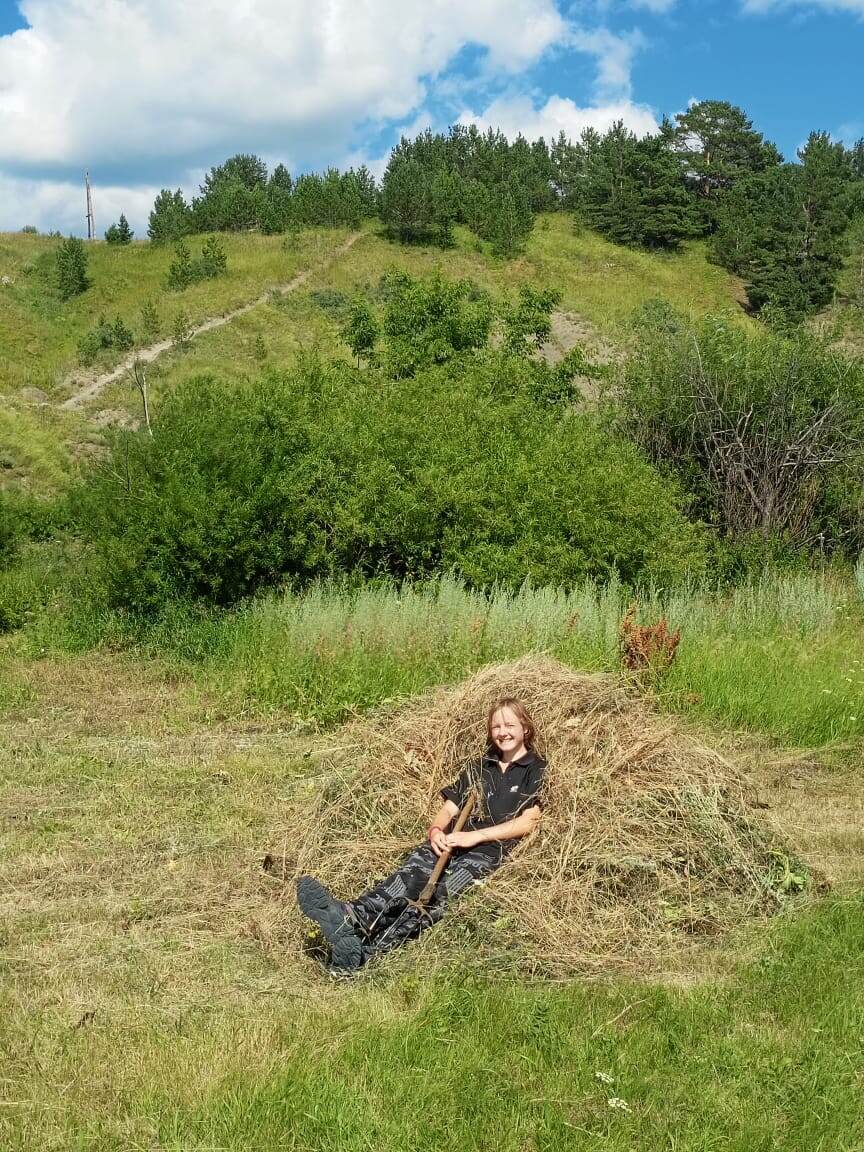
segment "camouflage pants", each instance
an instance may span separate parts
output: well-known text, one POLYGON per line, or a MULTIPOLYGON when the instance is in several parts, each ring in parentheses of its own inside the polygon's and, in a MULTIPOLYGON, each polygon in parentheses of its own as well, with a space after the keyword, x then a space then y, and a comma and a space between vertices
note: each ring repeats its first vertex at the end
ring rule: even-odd
POLYGON ((449 901, 492 873, 505 857, 502 848, 469 849, 454 853, 429 904, 422 910, 410 906, 408 902, 417 898, 425 885, 438 859, 430 845, 424 844, 414 849, 392 875, 347 905, 363 940, 366 957, 385 952, 416 936, 443 916, 449 901))

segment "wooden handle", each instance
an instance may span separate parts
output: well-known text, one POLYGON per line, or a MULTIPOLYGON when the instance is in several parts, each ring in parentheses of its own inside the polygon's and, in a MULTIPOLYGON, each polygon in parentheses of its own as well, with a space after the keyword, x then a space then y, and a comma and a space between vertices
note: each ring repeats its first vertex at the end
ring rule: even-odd
MULTIPOLYGON (((417 899, 417 905, 426 905, 432 897, 442 874, 452 855, 452 850, 447 850, 440 855, 432 872, 426 884, 417 899)), ((470 818, 475 802, 475 794, 472 790, 459 813, 453 831, 458 832, 462 830, 470 818)))

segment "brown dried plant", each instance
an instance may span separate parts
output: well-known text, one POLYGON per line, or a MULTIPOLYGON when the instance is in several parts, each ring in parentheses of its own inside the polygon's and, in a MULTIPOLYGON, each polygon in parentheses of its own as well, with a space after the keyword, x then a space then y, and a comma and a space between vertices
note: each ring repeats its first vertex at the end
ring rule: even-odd
POLYGON ((656 678, 668 669, 675 659, 681 635, 680 628, 671 631, 665 615, 654 624, 641 625, 636 622, 637 605, 633 604, 628 610, 621 622, 619 629, 621 662, 624 669, 640 678, 656 678))

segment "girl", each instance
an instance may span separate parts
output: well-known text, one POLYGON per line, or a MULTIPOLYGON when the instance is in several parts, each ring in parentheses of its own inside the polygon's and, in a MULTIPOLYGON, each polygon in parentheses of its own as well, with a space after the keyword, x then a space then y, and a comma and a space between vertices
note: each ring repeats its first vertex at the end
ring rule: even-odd
POLYGON ((427 842, 411 851, 399 868, 388 878, 350 902, 337 902, 320 882, 307 875, 297 881, 299 909, 319 927, 330 946, 332 967, 343 970, 354 970, 372 956, 387 951, 441 919, 449 900, 492 873, 505 859, 517 841, 537 828, 541 817, 540 793, 546 763, 533 749, 535 727, 520 700, 508 696, 494 703, 487 716, 487 749, 480 759, 467 765, 453 783, 441 790, 442 803, 427 832, 427 842), (419 896, 441 853, 453 852, 432 900, 422 909, 409 904, 419 896), (475 809, 464 831, 448 831, 472 790, 475 794, 475 809))

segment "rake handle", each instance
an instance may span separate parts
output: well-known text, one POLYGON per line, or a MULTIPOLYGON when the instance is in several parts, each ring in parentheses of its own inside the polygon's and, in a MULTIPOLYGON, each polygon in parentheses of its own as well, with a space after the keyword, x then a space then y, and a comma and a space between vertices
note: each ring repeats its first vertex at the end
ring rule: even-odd
MULTIPOLYGON (((440 878, 452 855, 452 850, 447 850, 440 855, 430 876, 416 901, 418 906, 425 906, 433 896, 440 878)), ((475 794, 472 790, 458 815, 453 831, 458 832, 462 830, 470 818, 475 802, 475 794)))

